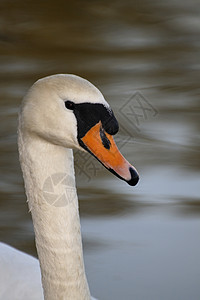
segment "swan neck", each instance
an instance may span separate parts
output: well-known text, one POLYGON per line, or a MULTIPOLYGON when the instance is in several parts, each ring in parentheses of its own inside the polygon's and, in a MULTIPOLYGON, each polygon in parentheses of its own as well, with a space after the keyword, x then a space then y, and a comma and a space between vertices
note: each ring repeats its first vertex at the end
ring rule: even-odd
POLYGON ((79 300, 86 300, 91 299, 90 295, 84 267, 80 226, 77 195, 76 191, 72 150, 57 146, 38 138, 35 138, 23 133, 19 130, 19 136, 18 140, 20 160, 24 179, 28 203, 32 216, 36 242, 36 246, 40 263, 44 296, 45 300, 64 300, 68 299, 79 300))

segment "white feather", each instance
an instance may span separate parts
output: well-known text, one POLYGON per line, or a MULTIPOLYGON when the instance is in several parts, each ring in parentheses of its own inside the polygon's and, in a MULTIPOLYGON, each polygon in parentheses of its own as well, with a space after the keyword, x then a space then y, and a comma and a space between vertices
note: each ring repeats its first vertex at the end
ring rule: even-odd
POLYGON ((69 100, 79 103, 83 102, 100 103, 110 108, 99 90, 86 80, 74 75, 54 75, 37 81, 28 92, 24 99, 19 117, 18 140, 20 160, 24 178, 28 203, 32 216, 36 239, 36 245, 40 262, 36 259, 30 256, 2 243, 0 245, 0 300, 38 300, 43 299, 43 291, 46 300, 86 300, 93 299, 90 295, 84 269, 78 205, 75 184, 72 148, 80 148, 77 139, 77 124, 74 114, 65 108, 64 101, 69 100), (46 184, 56 177, 65 177, 65 184, 59 185, 58 194, 67 196, 68 200, 59 206, 52 202, 52 196, 45 191, 46 184), (41 266, 43 289, 41 283, 40 268, 41 266))

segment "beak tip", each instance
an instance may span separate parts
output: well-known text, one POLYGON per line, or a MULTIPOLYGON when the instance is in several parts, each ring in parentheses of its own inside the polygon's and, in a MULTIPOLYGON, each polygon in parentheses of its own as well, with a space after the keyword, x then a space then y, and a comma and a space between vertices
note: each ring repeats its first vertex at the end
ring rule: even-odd
POLYGON ((129 185, 134 186, 138 183, 139 179, 139 175, 135 169, 131 167, 129 168, 131 175, 131 179, 128 181, 127 182, 129 185))

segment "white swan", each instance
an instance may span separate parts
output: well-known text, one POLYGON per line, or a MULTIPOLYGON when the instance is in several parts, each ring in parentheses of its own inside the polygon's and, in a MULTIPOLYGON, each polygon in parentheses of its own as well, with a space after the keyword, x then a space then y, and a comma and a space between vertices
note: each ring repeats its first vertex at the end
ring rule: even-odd
MULTIPOLYGON (((19 151, 29 208, 32 215, 37 249, 42 277, 43 292, 45 300, 86 300, 91 298, 84 268, 77 196, 76 192, 72 149, 77 148, 83 151, 88 151, 93 155, 108 169, 117 176, 131 185, 137 184, 139 178, 136 169, 125 160, 118 150, 112 137, 118 130, 118 124, 108 104, 98 89, 86 80, 74 75, 59 74, 40 79, 31 87, 23 101, 19 117, 18 140, 19 151)), ((1 243, 0 251, 2 268, 6 273, 0 275, 0 299, 17 300, 43 299, 39 273, 39 265, 37 260, 25 254, 1 243)))

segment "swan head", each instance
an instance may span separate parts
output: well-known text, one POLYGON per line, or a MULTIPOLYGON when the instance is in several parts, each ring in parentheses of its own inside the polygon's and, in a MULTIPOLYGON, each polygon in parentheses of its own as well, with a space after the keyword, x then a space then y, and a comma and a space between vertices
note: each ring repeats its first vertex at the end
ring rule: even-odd
POLYGON ((20 130, 29 135, 40 138, 57 145, 68 148, 77 148, 80 150, 87 151, 100 161, 107 169, 121 179, 126 181, 129 185, 136 185, 139 179, 139 176, 136 170, 120 153, 114 141, 113 136, 118 132, 119 128, 118 123, 109 105, 104 98, 101 92, 92 84, 88 81, 78 76, 67 74, 59 74, 43 78, 35 82, 24 98, 21 109, 20 116, 20 130))

